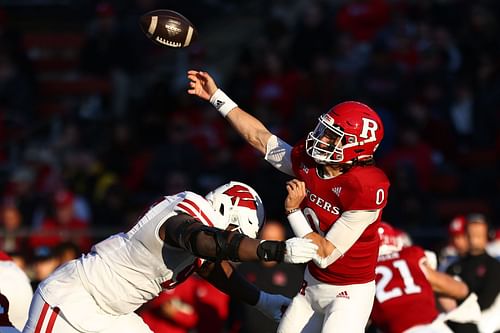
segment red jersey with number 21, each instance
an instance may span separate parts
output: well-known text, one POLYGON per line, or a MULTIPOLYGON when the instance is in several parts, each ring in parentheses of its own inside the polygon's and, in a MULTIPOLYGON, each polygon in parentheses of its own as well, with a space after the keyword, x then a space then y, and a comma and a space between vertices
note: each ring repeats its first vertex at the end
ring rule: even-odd
MULTIPOLYGON (((325 179, 320 177, 317 170, 318 164, 305 153, 305 144, 299 144, 292 149, 292 162, 293 170, 297 178, 305 182, 307 194, 301 207, 313 230, 324 236, 331 228, 343 212, 351 210, 380 210, 386 206, 389 182, 383 171, 374 166, 355 166, 345 173, 330 179, 325 179)), ((379 214, 377 221, 369 225, 350 249, 340 258, 323 270, 312 262, 308 266, 310 273, 317 279, 328 284, 343 285, 366 283, 375 279, 375 267, 378 255, 379 239, 377 230, 382 214, 379 214)))
POLYGON ((372 313, 372 318, 373 324, 382 330, 387 333, 399 333, 414 326, 429 324, 438 316, 438 312, 436 308, 434 294, 431 286, 420 267, 420 262, 425 259, 425 254, 422 248, 416 246, 404 247, 401 251, 392 253, 380 257, 376 269, 376 295, 372 313))

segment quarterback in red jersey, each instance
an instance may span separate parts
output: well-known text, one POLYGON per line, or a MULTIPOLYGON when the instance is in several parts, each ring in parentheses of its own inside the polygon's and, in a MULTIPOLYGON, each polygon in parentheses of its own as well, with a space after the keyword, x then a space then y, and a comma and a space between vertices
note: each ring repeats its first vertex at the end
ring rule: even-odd
POLYGON ((445 319, 441 318, 436 307, 434 292, 458 299, 464 299, 469 292, 466 284, 453 278, 446 274, 436 271, 429 266, 423 249, 417 246, 410 246, 404 247, 399 236, 392 226, 382 221, 379 228, 380 242, 379 256, 376 271, 376 296, 372 314, 372 323, 385 333, 420 332, 450 333, 452 332, 444 322, 445 319))
POLYGON ((384 132, 382 123, 376 112, 363 103, 351 101, 338 104, 319 117, 317 126, 304 140, 293 147, 273 134, 257 119, 240 108, 219 89, 208 73, 191 70, 187 73, 191 84, 188 92, 210 102, 231 124, 249 144, 262 153, 267 161, 279 170, 295 178, 287 183, 288 196, 285 202, 285 208, 288 220, 296 236, 311 238, 318 246, 318 254, 309 265, 305 273, 304 287, 293 300, 279 325, 278 332, 363 332, 372 308, 375 291, 375 269, 379 243, 377 231, 382 211, 386 204, 389 182, 384 172, 374 166, 373 155, 383 137, 384 132))

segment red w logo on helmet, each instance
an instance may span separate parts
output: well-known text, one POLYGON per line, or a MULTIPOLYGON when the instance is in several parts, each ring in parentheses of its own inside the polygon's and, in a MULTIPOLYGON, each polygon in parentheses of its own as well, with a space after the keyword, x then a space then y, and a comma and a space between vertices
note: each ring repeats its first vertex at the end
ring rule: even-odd
POLYGON ((240 185, 235 185, 223 192, 223 193, 231 197, 231 203, 236 204, 241 207, 246 207, 250 209, 256 210, 257 208, 254 195, 245 187, 240 185))

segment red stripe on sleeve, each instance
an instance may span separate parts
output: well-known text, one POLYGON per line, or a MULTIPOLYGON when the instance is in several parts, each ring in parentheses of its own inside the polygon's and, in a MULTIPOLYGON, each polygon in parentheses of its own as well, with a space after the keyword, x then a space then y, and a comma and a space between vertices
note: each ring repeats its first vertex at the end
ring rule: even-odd
POLYGON ((42 310, 38 319, 38 321, 35 329, 35 333, 39 333, 41 332, 41 328, 43 324, 46 314, 48 310, 49 306, 47 303, 44 303, 42 310))
POLYGON ((189 200, 184 200, 184 201, 180 203, 176 206, 184 210, 190 215, 194 217, 198 217, 201 218, 202 222, 204 222, 210 226, 214 226, 212 222, 208 218, 198 207, 195 203, 189 200), (195 209, 199 209, 195 212, 191 209, 182 203, 185 201, 187 203, 194 206, 195 209))
POLYGON ((53 311, 49 320, 47 328, 46 333, 52 333, 53 328, 57 317, 60 311, 61 310, 57 307, 56 306, 53 310, 53 311))
POLYGON ((205 219, 208 224, 208 225, 213 227, 214 225, 212 222, 204 212, 200 209, 196 203, 188 199, 184 199, 183 202, 185 202, 191 205, 202 215, 203 219, 205 219))

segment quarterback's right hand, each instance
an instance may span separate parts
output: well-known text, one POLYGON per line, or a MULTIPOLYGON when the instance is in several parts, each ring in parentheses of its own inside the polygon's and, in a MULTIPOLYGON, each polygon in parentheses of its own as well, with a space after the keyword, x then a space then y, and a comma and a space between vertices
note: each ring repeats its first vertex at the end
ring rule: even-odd
POLYGON ((212 96, 218 89, 217 85, 213 79, 208 73, 200 71, 192 70, 187 71, 187 76, 190 81, 189 84, 190 89, 188 90, 188 94, 195 95, 205 100, 209 101, 212 96))
POLYGON ((305 238, 294 237, 289 239, 285 241, 286 247, 286 251, 283 262, 287 263, 291 263, 295 264, 300 263, 304 263, 309 261, 317 255, 318 246, 313 243, 311 239, 305 238))

